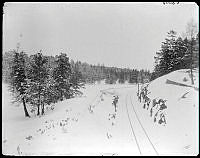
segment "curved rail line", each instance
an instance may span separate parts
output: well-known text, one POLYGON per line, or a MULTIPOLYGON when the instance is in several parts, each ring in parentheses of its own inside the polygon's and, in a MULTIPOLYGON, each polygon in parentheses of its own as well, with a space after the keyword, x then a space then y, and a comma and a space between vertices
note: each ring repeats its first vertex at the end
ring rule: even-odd
POLYGON ((126 95, 126 109, 129 121, 133 135, 134 135, 134 138, 136 142, 136 144, 140 153, 140 155, 142 155, 140 147, 137 139, 132 125, 129 114, 127 106, 127 96, 129 95, 126 95))
POLYGON ((130 99, 132 107, 137 119, 145 134, 148 139, 156 154, 159 155, 159 154, 152 142, 149 137, 141 122, 136 112, 132 102, 131 96, 130 95, 130 99))
MULTIPOLYGON (((139 123, 142 128, 143 132, 144 130, 145 135, 150 143, 156 154, 156 155, 160 155, 159 154, 152 142, 149 137, 140 120, 136 112, 132 102, 131 95, 130 97, 131 105, 134 112, 139 123)), ((129 122, 130 126, 131 126, 131 130, 133 134, 137 147, 139 151, 140 155, 142 155, 141 149, 139 145, 139 143, 136 136, 135 132, 133 128, 133 124, 132 124, 128 110, 127 104, 127 100, 128 94, 126 96, 126 103, 125 101, 126 105, 126 109, 129 122)), ((129 87, 125 87, 113 88, 109 88, 100 90, 100 92, 102 92, 113 89, 119 89, 130 88, 134 88, 131 86, 129 87)), ((94 102, 99 95, 98 93, 95 98, 94 98, 92 102, 94 102)))

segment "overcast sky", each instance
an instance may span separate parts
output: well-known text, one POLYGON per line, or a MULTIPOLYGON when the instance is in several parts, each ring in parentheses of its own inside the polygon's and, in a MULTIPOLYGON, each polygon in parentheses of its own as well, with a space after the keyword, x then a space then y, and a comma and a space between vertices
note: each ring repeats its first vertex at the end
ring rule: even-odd
POLYGON ((108 66, 125 67, 129 68, 146 69, 153 70, 155 52, 160 50, 161 42, 165 40, 166 34, 169 30, 173 29, 180 34, 185 31, 186 23, 192 18, 198 23, 198 6, 194 3, 181 3, 174 5, 165 5, 162 3, 118 3, 113 3, 30 3, 4 3, 3 30, 3 52, 16 48, 17 42, 20 42, 22 51, 23 49, 29 54, 33 54, 42 50, 43 54, 48 55, 55 55, 61 52, 67 53, 70 59, 83 61, 91 64, 95 64, 99 63, 108 66))

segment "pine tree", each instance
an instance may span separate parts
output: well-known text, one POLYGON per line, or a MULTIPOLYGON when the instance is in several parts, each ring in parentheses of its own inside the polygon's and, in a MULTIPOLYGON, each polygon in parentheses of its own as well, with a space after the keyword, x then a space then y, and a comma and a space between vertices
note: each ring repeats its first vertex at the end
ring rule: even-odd
POLYGON ((199 67, 199 33, 198 33, 195 40, 194 45, 193 59, 193 67, 195 68, 199 67))
POLYGON ((55 88, 59 93, 59 98, 62 102, 63 99, 69 99, 71 95, 71 93, 70 89, 72 85, 72 83, 70 83, 70 79, 72 74, 71 65, 70 67, 69 59, 66 54, 62 53, 60 55, 55 58, 57 58, 56 63, 57 63, 57 67, 53 69, 53 78, 55 82, 55 88))
POLYGON ((120 71, 119 74, 119 83, 123 84, 124 82, 125 84, 125 73, 122 71, 120 71))
POLYGON ((182 40, 182 39, 180 36, 176 41, 175 54, 174 59, 175 63, 174 61, 174 67, 176 68, 175 70, 181 69, 188 68, 188 62, 190 61, 185 60, 185 55, 188 48, 187 42, 186 38, 185 40, 182 40))
MULTIPOLYGON (((54 103, 54 104, 58 102, 59 98, 58 94, 59 92, 56 88, 55 90, 55 85, 56 85, 55 81, 49 76, 45 83, 46 85, 43 90, 43 94, 44 98, 43 101, 43 105, 50 105, 53 103, 54 103)), ((42 114, 44 114, 44 106, 43 106, 42 110, 42 114)))
POLYGON ((83 78, 82 74, 79 70, 79 67, 78 62, 72 66, 72 73, 70 78, 71 88, 71 96, 77 95, 81 95, 82 93, 83 92, 79 91, 79 89, 84 87, 84 84, 85 82, 83 78))
POLYGON ((47 61, 47 59, 43 56, 41 52, 31 56, 31 61, 29 71, 29 77, 28 75, 29 81, 29 86, 30 84, 29 92, 29 96, 28 100, 32 105, 33 106, 37 105, 37 115, 40 115, 40 106, 42 110, 41 114, 44 114, 44 107, 45 101, 44 103, 45 98, 46 86, 46 81, 48 77, 48 73, 45 65, 47 61))
POLYGON ((156 65, 155 66, 154 71, 157 76, 158 77, 159 77, 175 70, 176 68, 176 49, 176 32, 172 30, 167 33, 167 37, 163 43, 162 41, 161 50, 158 52, 156 52, 157 57, 154 57, 156 65))
POLYGON ((15 101, 18 101, 23 103, 24 110, 25 116, 26 117, 30 117, 30 116, 27 110, 26 103, 26 91, 28 88, 27 82, 27 78, 25 74, 25 58, 24 60, 25 53, 23 52, 17 53, 19 52, 14 51, 14 57, 13 62, 11 67, 10 82, 10 90, 14 93, 15 99, 15 101))
POLYGON ((130 73, 130 76, 129 83, 138 83, 138 71, 133 69, 130 73))

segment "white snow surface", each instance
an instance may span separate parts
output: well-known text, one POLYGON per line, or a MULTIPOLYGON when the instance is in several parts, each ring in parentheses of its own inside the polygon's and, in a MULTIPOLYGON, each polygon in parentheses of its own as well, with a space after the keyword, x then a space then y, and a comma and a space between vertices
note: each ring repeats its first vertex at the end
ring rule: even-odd
MULTIPOLYGON (((169 84, 165 83, 167 79, 176 82, 191 85, 188 70, 185 69, 176 71, 161 77, 153 81, 149 84, 148 89, 151 93, 148 95, 150 99, 159 98, 166 99, 167 110, 166 111, 166 118, 167 124, 164 126, 154 122, 152 117, 149 116, 149 110, 143 108, 143 103, 139 102, 136 94, 138 89, 137 85, 133 84, 124 84, 108 85, 103 82, 99 84, 91 85, 86 85, 86 89, 82 89, 83 96, 74 98, 57 103, 54 110, 47 111, 45 115, 40 117, 33 116, 25 119, 22 105, 18 106, 12 104, 10 95, 7 89, 7 85, 2 83, 2 150, 4 155, 196 155, 199 153, 198 146, 198 124, 199 108, 198 99, 199 91, 192 87, 169 84), (114 96, 119 96, 116 113, 112 104, 114 96), (184 77, 189 80, 183 81, 184 77)), ((194 87, 199 87, 198 82, 198 71, 194 72, 195 78, 195 83, 194 87)))

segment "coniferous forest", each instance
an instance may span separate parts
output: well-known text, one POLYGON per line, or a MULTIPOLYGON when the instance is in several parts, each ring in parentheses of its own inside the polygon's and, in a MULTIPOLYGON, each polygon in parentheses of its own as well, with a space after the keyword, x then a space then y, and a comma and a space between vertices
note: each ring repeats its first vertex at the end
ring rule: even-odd
POLYGON ((10 91, 13 93, 14 102, 18 102, 23 103, 25 116, 30 118, 30 116, 27 110, 27 106, 31 107, 32 111, 37 111, 37 115, 44 115, 46 107, 52 107, 56 102, 71 98, 75 96, 81 95, 82 93, 79 89, 84 87, 85 84, 93 84, 96 82, 97 84, 104 80, 106 84, 114 84, 118 82, 122 84, 126 82, 133 83, 142 83, 147 82, 150 78, 150 71, 145 70, 129 69, 125 69, 113 67, 107 67, 103 65, 92 65, 85 62, 77 61, 70 60, 66 53, 61 53, 60 55, 52 56, 44 56, 40 50, 40 52, 30 56, 24 52, 17 52, 17 50, 13 50, 3 54, 3 81, 9 84, 10 91))
MULTIPOLYGON (((176 70, 183 69, 190 69, 192 75, 192 70, 195 68, 199 67, 199 34, 198 32, 196 36, 193 35, 189 40, 188 37, 183 38, 179 37, 177 37, 177 32, 173 30, 171 30, 167 33, 167 37, 166 37, 164 42, 162 42, 160 51, 156 52, 156 56, 154 57, 155 61, 155 65, 154 70, 151 76, 151 80, 152 80, 176 70)), ((194 30, 189 29, 187 33, 191 35, 194 30)), ((193 82, 192 80, 192 84, 194 84, 193 82)))

